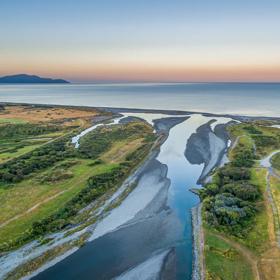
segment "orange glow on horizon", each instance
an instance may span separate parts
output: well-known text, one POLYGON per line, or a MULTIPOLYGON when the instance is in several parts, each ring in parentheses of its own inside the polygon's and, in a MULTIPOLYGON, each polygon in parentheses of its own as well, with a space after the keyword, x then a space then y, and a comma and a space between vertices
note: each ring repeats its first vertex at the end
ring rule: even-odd
POLYGON ((262 66, 246 67, 242 66, 226 67, 211 66, 205 67, 191 67, 191 68, 164 66, 161 67, 145 66, 132 67, 127 65, 106 67, 106 66, 94 68, 92 67, 84 67, 76 65, 69 65, 66 67, 53 67, 50 65, 45 67, 25 67, 19 68, 16 72, 11 69, 6 69, 5 73, 0 73, 2 75, 21 73, 26 73, 57 78, 64 78, 74 82, 114 81, 127 82, 182 82, 255 82, 280 82, 280 67, 268 67, 262 66))

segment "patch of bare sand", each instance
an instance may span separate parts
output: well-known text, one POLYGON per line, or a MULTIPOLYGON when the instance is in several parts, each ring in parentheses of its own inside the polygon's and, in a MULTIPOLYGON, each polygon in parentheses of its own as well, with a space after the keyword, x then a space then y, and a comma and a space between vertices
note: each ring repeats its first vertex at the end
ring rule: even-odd
POLYGON ((64 107, 66 108, 60 107, 45 107, 35 106, 19 105, 11 106, 7 105, 3 111, 0 111, 0 118, 7 118, 11 119, 12 118, 24 120, 24 121, 36 123, 37 122, 45 122, 56 121, 66 119, 89 118, 98 115, 98 111, 94 109, 88 109, 70 108, 64 107))

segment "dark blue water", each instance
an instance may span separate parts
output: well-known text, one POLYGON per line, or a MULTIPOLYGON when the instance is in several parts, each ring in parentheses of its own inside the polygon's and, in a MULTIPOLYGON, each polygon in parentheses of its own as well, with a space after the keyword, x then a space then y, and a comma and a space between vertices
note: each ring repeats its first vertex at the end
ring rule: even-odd
POLYGON ((280 116, 280 83, 197 83, 191 84, 187 84, 130 84, 108 85, 79 85, 75 84, 71 85, 0 85, 0 101, 59 104, 70 105, 101 106, 117 107, 140 108, 163 109, 185 110, 202 112, 239 114, 248 115, 280 116))

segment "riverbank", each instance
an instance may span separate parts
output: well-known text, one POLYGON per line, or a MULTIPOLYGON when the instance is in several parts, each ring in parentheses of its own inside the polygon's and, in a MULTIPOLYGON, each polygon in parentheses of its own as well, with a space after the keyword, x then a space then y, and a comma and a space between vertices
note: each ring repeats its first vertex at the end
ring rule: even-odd
MULTIPOLYGON (((279 219, 275 204, 277 185, 272 177, 270 159, 280 147, 279 138, 280 133, 278 129, 263 125, 263 122, 256 121, 248 123, 241 123, 230 127, 231 145, 229 153, 230 165, 223 169, 218 169, 212 184, 206 185, 206 190, 200 195, 205 203, 203 209, 205 240, 204 256, 206 263, 206 274, 210 277, 227 277, 227 279, 236 279, 237 275, 235 268, 239 266, 238 279, 277 279, 280 256, 278 240, 279 232, 279 219), (228 204, 225 212, 218 212, 219 208, 227 198, 231 198, 231 203, 235 200, 247 204, 251 207, 255 207, 256 211, 251 214, 247 215, 246 221, 242 224, 243 217, 234 223, 227 223, 228 219, 233 216, 228 215, 226 220, 221 215, 213 222, 210 218, 228 211, 234 211, 232 204, 228 204), (240 184, 243 184, 239 192, 235 192, 240 184), (235 172, 234 177, 230 178, 231 172, 235 172), (249 192, 254 196, 248 197, 249 192), (254 195, 260 192, 258 196, 254 195), (241 226, 237 226, 240 222, 241 226)), ((237 208, 242 211, 241 205, 237 208)))

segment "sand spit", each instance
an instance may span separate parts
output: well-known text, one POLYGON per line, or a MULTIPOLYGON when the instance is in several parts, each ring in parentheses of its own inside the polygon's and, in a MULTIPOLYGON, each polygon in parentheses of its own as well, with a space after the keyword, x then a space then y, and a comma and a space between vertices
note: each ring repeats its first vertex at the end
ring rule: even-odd
POLYGON ((41 272, 56 264, 57 263, 66 258, 75 252, 80 248, 78 247, 74 247, 65 253, 55 258, 49 262, 40 267, 39 269, 20 279, 23 280, 28 280, 34 277, 40 273, 41 272))
POLYGON ((150 258, 144 262, 133 268, 127 272, 126 272, 118 277, 114 278, 117 280, 133 280, 131 279, 138 280, 152 280, 159 279, 159 275, 161 271, 164 261, 170 250, 167 250, 163 252, 150 258))
POLYGON ((154 126, 157 132, 164 132, 168 131, 173 127, 178 124, 188 119, 189 117, 190 116, 185 116, 181 117, 180 116, 176 117, 171 117, 165 118, 158 120, 154 120, 154 126))
POLYGON ((229 138, 226 131, 226 127, 232 120, 227 118, 223 118, 220 120, 212 120, 205 124, 199 127, 196 132, 192 134, 188 141, 186 146, 185 155, 188 160, 191 164, 204 164, 203 170, 199 179, 199 183, 200 182, 204 181, 209 173, 220 164, 225 155, 228 148, 228 144, 229 138))
POLYGON ((143 173, 140 178, 136 188, 132 191, 119 207, 115 208, 111 213, 98 223, 95 228, 93 234, 89 239, 89 242, 107 233, 117 229, 117 228, 133 219, 140 211, 146 208, 149 204, 156 196, 162 188, 168 187, 170 183, 166 178, 167 170, 166 166, 162 165, 157 160, 152 160, 143 173))

